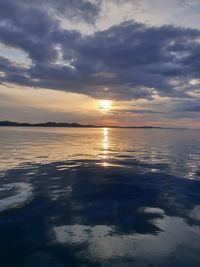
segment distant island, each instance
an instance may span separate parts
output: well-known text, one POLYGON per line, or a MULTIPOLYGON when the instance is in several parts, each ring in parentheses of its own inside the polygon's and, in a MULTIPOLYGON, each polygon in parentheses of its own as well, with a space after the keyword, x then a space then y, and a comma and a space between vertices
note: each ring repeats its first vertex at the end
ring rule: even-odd
POLYGON ((8 121, 0 121, 0 126, 8 126, 15 127, 13 126, 20 127, 68 127, 93 128, 132 128, 155 129, 166 129, 165 127, 153 126, 108 126, 90 125, 84 125, 76 123, 72 123, 56 122, 35 123, 23 123, 8 121))
POLYGON ((0 126, 12 126, 29 127, 97 127, 93 125, 83 125, 76 123, 68 123, 58 122, 60 123, 54 122, 37 123, 23 123, 8 121, 0 121, 0 126))

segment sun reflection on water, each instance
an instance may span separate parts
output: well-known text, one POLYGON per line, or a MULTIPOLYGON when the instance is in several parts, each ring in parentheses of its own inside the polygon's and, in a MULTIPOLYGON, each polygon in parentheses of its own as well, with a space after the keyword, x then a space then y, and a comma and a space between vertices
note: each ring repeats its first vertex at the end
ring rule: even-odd
POLYGON ((103 153, 106 154, 108 153, 109 145, 109 129, 107 128, 103 128, 103 153))
POLYGON ((109 128, 103 128, 103 133, 102 148, 103 155, 102 157, 103 161, 102 166, 107 167, 109 166, 107 165, 109 165, 107 161, 108 159, 109 142, 109 128))
POLYGON ((104 167, 118 167, 131 168, 135 165, 136 161, 140 161, 139 170, 143 164, 150 166, 150 171, 155 173, 164 172, 189 179, 199 179, 199 157, 200 153, 199 142, 199 131, 193 131, 165 130, 133 129, 93 128, 45 128, 1 127, 0 132, 0 177, 4 176, 5 171, 15 168, 23 168, 25 166, 30 168, 30 173, 26 175, 31 178, 37 173, 37 164, 47 164, 55 162, 60 162, 59 170, 75 168, 79 168, 83 163, 95 161, 95 163, 104 167))

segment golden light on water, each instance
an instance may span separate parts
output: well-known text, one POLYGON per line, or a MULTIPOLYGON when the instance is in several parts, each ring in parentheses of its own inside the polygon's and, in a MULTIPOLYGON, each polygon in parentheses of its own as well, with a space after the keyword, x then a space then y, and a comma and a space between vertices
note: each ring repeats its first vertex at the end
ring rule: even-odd
POLYGON ((110 110, 112 107, 112 102, 109 100, 102 100, 100 103, 100 104, 99 108, 104 111, 106 112, 110 110))
POLYGON ((108 128, 103 128, 103 150, 104 154, 107 154, 108 151, 107 151, 109 147, 108 134, 108 128))
POLYGON ((102 166, 104 167, 108 167, 108 165, 109 165, 107 161, 108 157, 107 153, 108 155, 109 143, 108 135, 109 133, 109 129, 107 128, 103 128, 103 143, 102 141, 103 149, 103 161, 102 166))

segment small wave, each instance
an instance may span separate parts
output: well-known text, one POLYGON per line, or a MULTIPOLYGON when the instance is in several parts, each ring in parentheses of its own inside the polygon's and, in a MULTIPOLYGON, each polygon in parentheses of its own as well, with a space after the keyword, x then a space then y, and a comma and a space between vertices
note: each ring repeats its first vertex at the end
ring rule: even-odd
POLYGON ((0 199, 0 212, 10 209, 17 208, 24 206, 27 203, 31 201, 33 195, 32 191, 32 187, 30 184, 24 183, 11 183, 4 185, 1 189, 1 194, 8 197, 5 197, 0 199))

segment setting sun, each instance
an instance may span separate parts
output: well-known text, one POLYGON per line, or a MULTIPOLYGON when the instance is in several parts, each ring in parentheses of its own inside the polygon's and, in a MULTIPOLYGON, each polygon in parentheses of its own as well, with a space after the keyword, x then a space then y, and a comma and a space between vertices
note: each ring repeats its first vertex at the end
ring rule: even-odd
POLYGON ((100 103, 100 104, 99 108, 103 110, 104 111, 109 111, 112 107, 111 101, 109 100, 102 100, 100 103))

